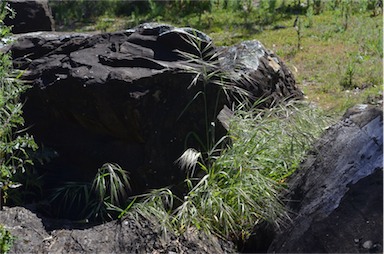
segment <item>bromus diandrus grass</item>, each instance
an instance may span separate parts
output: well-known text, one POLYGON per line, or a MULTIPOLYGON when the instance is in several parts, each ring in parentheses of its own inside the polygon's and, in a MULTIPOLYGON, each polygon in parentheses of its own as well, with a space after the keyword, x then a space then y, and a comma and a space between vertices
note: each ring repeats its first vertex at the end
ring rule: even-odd
POLYGON ((228 149, 217 159, 216 163, 227 165, 231 167, 237 168, 239 164, 246 163, 266 176, 278 182, 284 181, 287 177, 297 169, 301 160, 312 144, 332 121, 331 117, 326 116, 323 112, 307 102, 297 101, 291 101, 278 104, 271 108, 264 109, 260 109, 256 107, 251 109, 240 109, 236 111, 230 123, 230 128, 229 135, 232 141, 232 146, 228 149))
MULTIPOLYGON (((246 91, 242 91, 241 86, 231 85, 231 80, 220 66, 218 55, 212 50, 210 41, 203 41, 197 36, 186 36, 185 40, 194 48, 195 53, 178 52, 190 63, 186 70, 195 75, 188 88, 198 86, 202 87, 181 113, 181 116, 199 96, 203 97, 205 112, 205 140, 192 133, 191 135, 200 140, 202 151, 187 146, 184 153, 176 162, 186 173, 186 194, 182 197, 177 197, 167 188, 153 191, 140 197, 142 202, 134 204, 131 212, 141 215, 160 224, 163 232, 173 231, 182 234, 193 228, 231 240, 244 240, 250 235, 255 225, 265 220, 278 227, 288 218, 288 214, 279 198, 280 192, 283 188, 282 182, 297 168, 306 151, 315 138, 320 134, 327 122, 318 110, 299 102, 282 102, 269 109, 260 109, 259 105, 269 98, 261 99, 253 104, 249 102, 250 96, 246 91), (218 85, 227 98, 234 98, 238 106, 226 120, 229 131, 227 135, 216 142, 214 134, 218 110, 219 93, 217 96, 214 110, 208 108, 206 93, 208 86, 218 85)), ((250 77, 245 77, 245 82, 253 82, 250 77)))
POLYGON ((124 210, 121 208, 127 206, 130 200, 129 197, 130 186, 128 173, 117 164, 105 163, 98 171, 92 183, 68 182, 61 186, 55 189, 50 199, 51 202, 59 204, 56 208, 58 216, 69 217, 80 220, 86 219, 106 221, 111 220, 124 210))
POLYGON ((159 228, 159 231, 164 239, 168 239, 168 232, 177 233, 177 230, 173 224, 173 217, 174 201, 181 201, 177 196, 173 194, 169 188, 162 188, 158 189, 155 189, 148 193, 136 196, 135 198, 140 200, 132 205, 131 204, 131 209, 126 212, 134 216, 137 220, 139 216, 142 216, 150 221, 159 228))
POLYGON ((279 197, 284 188, 284 181, 297 167, 314 141, 330 123, 330 119, 317 109, 305 103, 292 101, 287 103, 278 105, 270 109, 260 109, 236 110, 230 122, 228 136, 231 140, 231 144, 226 146, 219 155, 209 158, 209 163, 202 157, 200 152, 194 149, 189 149, 179 158, 178 163, 188 172, 186 182, 188 189, 185 195, 181 198, 177 197, 168 189, 156 190, 148 194, 141 196, 141 202, 134 204, 131 210, 132 214, 139 214, 151 220, 160 222, 162 233, 171 231, 182 234, 193 228, 231 240, 243 240, 247 238, 256 224, 266 221, 278 227, 289 218, 289 214, 279 197), (194 175, 198 168, 200 176, 194 175), (180 204, 173 209, 176 203, 180 204))
POLYGON ((215 132, 216 125, 218 124, 217 116, 220 110, 219 105, 224 99, 228 102, 232 100, 236 100, 240 102, 248 101, 251 96, 249 92, 238 86, 234 86, 228 73, 221 67, 220 60, 220 56, 221 52, 214 49, 212 40, 196 30, 191 29, 187 29, 186 32, 182 33, 181 37, 191 48, 190 52, 175 50, 186 61, 185 70, 194 76, 187 88, 198 87, 198 91, 181 112, 179 118, 186 112, 193 103, 196 103, 197 99, 202 98, 204 111, 205 137, 201 137, 192 132, 188 134, 185 140, 186 144, 189 138, 196 138, 202 149, 202 156, 205 156, 205 152, 212 151, 213 146, 217 146, 217 142, 215 132), (217 93, 212 95, 208 92, 213 90, 217 93), (214 100, 214 103, 209 103, 208 100, 214 100))
POLYGON ((129 196, 129 191, 131 190, 128 173, 123 169, 119 165, 110 163, 105 163, 98 171, 93 181, 92 187, 91 191, 95 193, 97 199, 92 202, 91 206, 90 213, 87 217, 93 217, 97 218, 100 217, 102 221, 110 220, 114 218, 113 213, 120 212, 121 208, 127 205, 127 201, 129 196))
POLYGON ((78 219, 85 219, 88 208, 90 203, 91 189, 91 183, 75 182, 65 182, 62 186, 55 188, 52 194, 49 199, 50 203, 54 204, 52 213, 57 215, 59 217, 78 219))

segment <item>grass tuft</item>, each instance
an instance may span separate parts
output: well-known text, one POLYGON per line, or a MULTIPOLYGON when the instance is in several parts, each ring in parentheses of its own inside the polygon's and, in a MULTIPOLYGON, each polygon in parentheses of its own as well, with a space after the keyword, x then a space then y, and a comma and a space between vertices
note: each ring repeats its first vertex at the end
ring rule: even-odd
POLYGON ((56 188, 50 198, 50 202, 57 203, 59 204, 54 211, 59 217, 63 217, 75 219, 88 219, 106 221, 111 220, 119 213, 124 211, 120 208, 127 206, 129 199, 129 193, 131 189, 129 181, 128 173, 117 164, 105 163, 98 171, 92 183, 68 182, 61 186, 56 188))
POLYGON ((255 108, 251 110, 237 110, 232 120, 229 134, 233 142, 232 146, 215 162, 226 167, 238 168, 244 164, 248 167, 257 170, 264 175, 278 182, 281 182, 297 169, 301 160, 313 143, 331 122, 331 117, 327 117, 322 111, 305 102, 292 101, 285 104, 281 104, 269 109, 261 109, 255 108))
POLYGON ((198 167, 199 172, 203 173, 201 177, 195 179, 191 173, 185 181, 189 189, 182 199, 177 198, 168 188, 153 191, 150 193, 136 197, 142 200, 135 204, 130 212, 137 215, 139 214, 155 222, 160 222, 162 232, 174 232, 182 234, 193 228, 231 240, 244 240, 250 235, 254 226, 262 221, 266 221, 278 227, 288 218, 288 214, 278 196, 284 188, 284 181, 298 166, 311 144, 330 123, 330 119, 317 109, 305 103, 292 101, 286 104, 282 104, 270 109, 264 109, 240 110, 236 111, 230 123, 229 137, 232 144, 227 146, 219 156, 203 159, 198 151, 189 148, 178 160, 182 166, 191 169, 198 167), (180 204, 174 209, 175 203, 180 204))

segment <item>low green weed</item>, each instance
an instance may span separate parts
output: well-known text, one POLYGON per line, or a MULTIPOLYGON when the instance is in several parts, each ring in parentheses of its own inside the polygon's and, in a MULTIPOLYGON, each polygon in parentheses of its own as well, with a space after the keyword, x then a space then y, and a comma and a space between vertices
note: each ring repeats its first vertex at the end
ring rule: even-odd
POLYGON ((354 83, 355 67, 353 62, 350 62, 346 65, 344 74, 341 79, 340 84, 343 88, 344 89, 354 89, 354 83))
POLYGON ((4 226, 0 224, 0 253, 7 253, 11 248, 13 244, 14 238, 8 230, 4 228, 4 226))

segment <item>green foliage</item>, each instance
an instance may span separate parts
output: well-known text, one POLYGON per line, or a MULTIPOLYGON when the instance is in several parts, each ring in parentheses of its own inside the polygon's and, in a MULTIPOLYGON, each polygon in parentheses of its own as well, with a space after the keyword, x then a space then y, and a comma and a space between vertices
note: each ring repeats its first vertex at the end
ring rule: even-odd
MULTIPOLYGON (((309 12, 318 15, 327 11, 331 11, 344 17, 343 26, 348 26, 348 20, 351 14, 363 13, 367 11, 373 11, 376 17, 379 7, 378 0, 339 0, 333 1, 311 0, 304 1, 290 0, 262 0, 258 1, 246 0, 202 0, 198 1, 190 0, 181 0, 165 1, 155 0, 137 1, 133 3, 129 1, 109 0, 90 1, 84 0, 75 1, 67 0, 58 1, 49 0, 57 25, 60 27, 77 28, 73 24, 80 23, 91 24, 94 22, 100 23, 100 18, 105 19, 112 19, 118 17, 127 17, 126 22, 120 23, 130 27, 145 22, 165 22, 183 26, 187 25, 201 30, 206 29, 213 29, 229 27, 237 30, 242 27, 249 31, 254 31, 260 27, 262 31, 266 27, 272 26, 279 22, 292 17, 305 14, 309 12), (233 19, 229 22, 228 18, 224 14, 228 15, 233 19)), ((102 30, 107 30, 115 25, 107 22, 102 25, 97 25, 96 28, 102 30)))
POLYGON ((277 6, 277 1, 275 0, 261 0, 257 9, 258 11, 258 15, 257 17, 259 21, 258 23, 264 26, 272 23, 281 18, 278 14, 276 10, 277 6))
POLYGON ((350 16, 351 16, 352 12, 352 5, 351 0, 342 0, 341 5, 341 14, 343 18, 343 29, 346 30, 347 30, 350 16))
POLYGON ((16 189, 8 189, 8 196, 9 204, 13 205, 22 206, 29 203, 37 203, 42 199, 46 192, 43 187, 44 185, 44 174, 40 171, 38 169, 40 165, 44 165, 50 162, 54 158, 58 157, 58 153, 54 150, 46 147, 42 144, 37 150, 33 151, 28 151, 29 159, 33 162, 33 166, 29 166, 25 168, 25 172, 17 171, 12 177, 14 182, 20 183, 20 187, 16 189))
POLYGON ((315 7, 314 9, 314 4, 312 4, 308 6, 306 14, 306 20, 305 27, 308 28, 312 27, 313 25, 313 19, 314 11, 315 7))
MULTIPOLYGON (((26 168, 25 172, 21 172, 19 171, 14 174, 12 178, 14 182, 18 182, 21 186, 17 188, 12 188, 8 190, 8 199, 10 204, 21 206, 30 203, 38 202, 42 198, 44 193, 43 186, 43 176, 40 174, 38 172, 34 166, 30 166, 26 168)), ((36 162, 33 163, 36 165, 36 162)))
POLYGON ((10 35, 11 31, 11 28, 5 25, 3 21, 6 16, 7 18, 8 14, 12 19, 15 15, 14 11, 8 6, 8 4, 4 1, 2 1, 0 7, 0 38, 2 39, 10 35))
POLYGON ((85 0, 80 0, 76 1, 68 0, 55 1, 50 0, 49 4, 51 7, 54 17, 55 21, 59 26, 63 25, 70 26, 77 22, 88 22, 93 21, 96 17, 101 16, 107 13, 116 12, 116 8, 122 8, 126 7, 121 5, 118 3, 124 1, 108 0, 91 1, 85 0))
POLYGON ((114 218, 123 211, 121 208, 126 206, 129 199, 128 195, 130 188, 128 173, 117 164, 105 163, 98 171, 92 183, 68 182, 55 189, 50 199, 50 203, 57 204, 55 208, 55 214, 60 217, 64 217, 79 220, 86 219, 106 221, 114 218))
POLYGON ((0 253, 7 253, 11 248, 13 244, 14 238, 8 230, 4 228, 4 226, 0 224, 0 253))
POLYGON ((101 16, 97 21, 95 27, 96 29, 101 31, 106 32, 109 27, 113 26, 116 20, 107 16, 101 16))
MULTIPOLYGON (((25 173, 27 164, 32 164, 32 162, 28 157, 28 149, 37 149, 33 137, 19 129, 24 126, 24 120, 22 116, 22 108, 23 104, 20 101, 20 96, 28 87, 22 84, 19 78, 19 74, 13 69, 10 54, 4 53, 0 53, 0 210, 4 202, 6 202, 8 195, 8 189, 19 187, 18 183, 14 182, 13 177, 16 173, 25 173)), ((9 28, 3 25, 3 20, 8 11, 6 2, 2 2, 0 9, 0 29, 1 39, 9 35, 9 28)))
POLYGON ((106 21, 118 16, 132 17, 128 24, 131 25, 136 25, 143 22, 151 21, 155 21, 159 22, 165 19, 177 20, 186 15, 200 13, 199 15, 207 11, 210 12, 212 5, 211 0, 202 0, 198 1, 190 0, 156 1, 157 0, 136 1, 134 4, 129 1, 111 0, 102 0, 96 1, 80 0, 76 1, 68 0, 57 1, 53 0, 49 0, 55 20, 56 24, 60 27, 76 28, 78 24, 84 23, 86 24, 96 22, 96 28, 100 30, 104 31, 113 26, 113 22, 106 21))
MULTIPOLYGON (((285 28, 276 30, 266 29, 250 38, 260 40, 268 48, 273 50, 288 66, 294 73, 298 86, 303 90, 309 101, 328 111, 343 114, 347 108, 359 103, 377 103, 382 96, 382 78, 383 64, 382 60, 383 40, 382 18, 378 16, 371 16, 371 11, 363 11, 366 1, 351 1, 352 11, 348 21, 348 30, 344 29, 341 11, 341 1, 335 6, 335 1, 322 1, 322 10, 320 14, 311 16, 313 26, 307 26, 309 17, 299 15, 303 25, 301 32, 301 50, 297 52, 297 33, 293 27, 295 16, 275 22, 285 28), (350 84, 349 77, 353 77, 351 88, 347 88, 350 84)), ((233 40, 232 32, 224 32, 211 34, 216 44, 222 41, 238 42, 233 40)), ((246 30, 240 33, 239 40, 247 38, 246 30)))
POLYGON ((301 18, 300 16, 297 16, 295 20, 294 25, 297 35, 297 51, 301 50, 302 46, 301 48, 302 33, 303 27, 302 23, 301 18))
MULTIPOLYGON (((323 10, 323 4, 321 0, 313 0, 313 4, 312 5, 313 11, 315 15, 319 15, 323 10)), ((310 6, 307 7, 310 8, 310 6)))
POLYGON ((355 67, 353 62, 350 62, 346 65, 344 74, 341 79, 340 84, 343 88, 344 89, 353 89, 355 88, 354 83, 355 67))

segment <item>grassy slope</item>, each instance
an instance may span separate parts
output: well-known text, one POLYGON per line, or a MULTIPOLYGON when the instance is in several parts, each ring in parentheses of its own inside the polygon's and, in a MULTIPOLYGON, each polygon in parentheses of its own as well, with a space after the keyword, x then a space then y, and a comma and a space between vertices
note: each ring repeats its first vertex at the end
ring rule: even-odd
POLYGON ((343 22, 342 17, 330 12, 326 12, 312 17, 312 26, 308 27, 309 19, 304 16, 300 17, 303 25, 302 31, 301 50, 297 50, 297 44, 298 40, 296 31, 293 25, 295 16, 290 17, 275 24, 286 28, 278 29, 254 27, 250 29, 246 29, 241 26, 233 26, 236 17, 223 13, 215 17, 227 21, 227 25, 218 23, 204 31, 210 35, 218 45, 230 45, 246 39, 256 39, 262 42, 267 48, 272 50, 281 57, 294 73, 300 88, 304 91, 310 101, 318 104, 321 108, 337 113, 342 113, 347 108, 358 103, 377 102, 382 93, 382 70, 383 66, 382 57, 382 16, 370 17, 370 13, 358 14, 350 17, 347 30, 343 30, 343 22), (343 88, 341 83, 352 74, 352 87, 343 88))
POLYGON ((309 101, 332 113, 341 114, 350 106, 360 103, 377 103, 382 97, 382 70, 383 66, 382 57, 382 32, 383 28, 382 15, 371 17, 371 12, 366 12, 354 14, 348 19, 348 28, 344 31, 343 24, 343 16, 337 11, 325 11, 318 15, 307 16, 301 15, 302 28, 301 49, 297 50, 298 37, 293 25, 296 15, 287 16, 266 26, 256 25, 251 16, 245 21, 244 12, 225 10, 219 8, 209 12, 205 12, 200 15, 192 14, 179 19, 169 20, 163 17, 151 18, 147 16, 137 17, 133 21, 132 17, 123 17, 119 18, 104 16, 98 19, 96 24, 80 28, 80 30, 95 30, 114 31, 131 27, 138 23, 146 21, 156 21, 168 23, 178 26, 191 26, 201 30, 211 36, 217 45, 231 45, 244 40, 257 39, 283 59, 295 75, 300 88, 305 92, 309 101), (285 27, 280 29, 272 29, 276 26, 285 27))
POLYGON ((356 16, 351 19, 349 27, 346 31, 333 32, 339 28, 341 21, 336 19, 332 20, 332 15, 314 16, 313 28, 304 28, 302 43, 302 50, 294 54, 297 38, 294 37, 295 31, 291 28, 275 31, 266 31, 257 38, 282 57, 295 73, 299 86, 303 89, 309 100, 319 104, 322 108, 340 112, 357 103, 368 102, 370 97, 379 95, 382 91, 382 59, 380 51, 381 25, 381 17, 373 18, 364 15, 356 16), (340 85, 348 75, 348 68, 352 68, 352 87, 345 89, 340 85))

